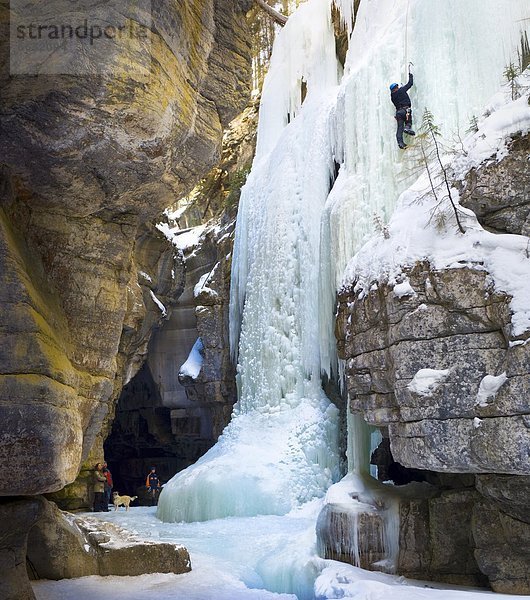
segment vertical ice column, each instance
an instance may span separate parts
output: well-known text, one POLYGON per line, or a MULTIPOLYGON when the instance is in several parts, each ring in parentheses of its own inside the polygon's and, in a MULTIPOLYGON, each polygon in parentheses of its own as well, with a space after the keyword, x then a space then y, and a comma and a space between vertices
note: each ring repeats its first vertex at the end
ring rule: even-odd
POLYGON ((321 214, 329 191, 332 169, 331 108, 335 101, 338 71, 333 30, 330 17, 330 0, 308 0, 291 18, 276 40, 262 98, 256 158, 240 200, 233 260, 231 296, 231 334, 234 355, 238 354, 238 384, 240 395, 232 421, 215 446, 193 466, 173 478, 166 486, 159 500, 158 518, 169 521, 186 521, 259 514, 284 514, 297 505, 323 494, 338 475, 337 410, 321 391, 319 322, 332 316, 321 312, 318 300, 321 214), (303 99, 302 87, 308 91, 303 99))
POLYGON ((242 413, 255 409, 269 411, 278 407, 295 405, 308 394, 308 385, 316 390, 320 387, 319 322, 330 315, 322 315, 318 301, 320 233, 320 218, 329 190, 333 165, 330 132, 330 108, 334 102, 338 81, 338 66, 335 54, 335 43, 328 0, 312 0, 301 7, 291 18, 275 44, 270 71, 266 79, 260 111, 257 151, 252 171, 243 191, 237 223, 231 298, 231 338, 234 350, 239 349, 238 369, 241 394, 237 409, 242 413), (302 83, 307 90, 306 98, 302 98, 302 83))

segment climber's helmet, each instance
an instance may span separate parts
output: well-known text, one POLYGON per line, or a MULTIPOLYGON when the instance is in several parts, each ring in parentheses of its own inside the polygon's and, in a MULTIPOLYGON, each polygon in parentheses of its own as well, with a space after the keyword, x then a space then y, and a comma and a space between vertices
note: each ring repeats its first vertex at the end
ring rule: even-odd
POLYGON ((390 86, 390 90, 393 91, 399 87, 400 86, 396 83, 392 83, 390 86))

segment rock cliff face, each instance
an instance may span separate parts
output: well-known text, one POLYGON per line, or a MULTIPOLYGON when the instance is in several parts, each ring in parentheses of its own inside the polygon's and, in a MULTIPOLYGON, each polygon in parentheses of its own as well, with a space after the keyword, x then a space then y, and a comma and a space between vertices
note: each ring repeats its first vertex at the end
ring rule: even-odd
POLYGON ((156 465, 161 481, 166 482, 178 472, 196 461, 213 445, 229 420, 236 397, 234 368, 230 360, 228 342, 228 314, 232 225, 226 229, 215 227, 208 228, 196 243, 185 250, 185 285, 162 328, 155 331, 149 345, 147 361, 137 375, 125 386, 119 399, 111 432, 105 443, 105 454, 118 490, 140 496, 145 477, 151 465, 156 465), (196 373, 178 374, 199 337, 201 341, 201 361, 196 373))
MULTIPOLYGON (((361 300, 354 291, 354 284, 340 294, 336 329, 340 356, 346 361, 346 379, 353 412, 361 413, 369 423, 383 428, 390 439, 392 459, 400 464, 406 479, 407 468, 421 471, 409 473, 412 480, 420 473, 438 490, 432 498, 401 502, 401 546, 399 572, 413 576, 479 583, 485 574, 495 591, 530 593, 530 582, 527 575, 530 557, 522 540, 530 536, 530 510, 521 503, 530 482, 530 409, 527 396, 530 388, 530 350, 525 339, 510 339, 510 297, 495 291, 486 271, 479 265, 437 270, 424 261, 403 271, 411 286, 405 295, 388 284, 380 284, 361 300), (437 371, 429 386, 417 385, 426 368, 437 371), (450 477, 436 474, 462 474, 450 477)), ((493 162, 471 172, 461 187, 463 203, 475 211, 484 227, 500 232, 528 234, 528 136, 515 139, 506 158, 493 162)))
POLYGON ((530 383, 528 369, 529 351, 526 345, 509 346, 506 329, 510 322, 509 299, 491 290, 486 272, 464 267, 437 271, 424 262, 406 272, 412 290, 409 296, 396 296, 391 285, 379 287, 361 301, 354 295, 342 295, 338 329, 348 333, 340 352, 348 358, 347 375, 353 410, 362 412, 370 423, 389 427, 393 458, 406 467, 453 473, 484 472, 523 474, 528 472, 527 456, 530 449, 530 431, 527 426, 529 411, 525 393, 530 383), (421 369, 446 370, 445 378, 426 392, 410 384, 421 369), (506 372, 506 381, 495 395, 482 402, 478 397, 479 388, 485 376, 498 376, 506 372))
POLYGON ((195 290, 194 299, 197 332, 202 344, 202 354, 203 358, 201 368, 195 378, 185 374, 179 374, 179 379, 186 392, 187 402, 186 411, 200 410, 206 417, 206 425, 208 436, 215 442, 230 420, 233 406, 237 399, 235 376, 235 369, 230 357, 229 330, 230 275, 234 230, 234 221, 226 227, 208 232, 201 245, 215 251, 216 261, 195 290))
MULTIPOLYGON (((153 1, 149 46, 139 52, 125 41, 118 41, 110 54, 77 53, 69 58, 87 75, 15 75, 9 73, 9 10, 5 2, 0 7, 0 136, 0 254, 2 321, 2 345, 0 349, 0 465, 18 476, 0 484, 0 497, 58 492, 81 506, 86 502, 85 471, 69 491, 62 488, 75 480, 82 466, 101 459, 103 442, 111 425, 116 397, 143 364, 151 335, 183 290, 183 256, 148 224, 168 206, 194 186, 219 159, 223 129, 243 108, 249 95, 250 51, 245 14, 251 4, 247 0, 153 1)), ((3 538, 0 550, 2 565, 2 598, 33 598, 25 577, 26 535, 38 516, 40 499, 5 500, 0 503, 1 521, 8 520, 14 535, 3 538)), ((68 3, 51 2, 46 7, 60 23, 68 3)), ((54 55, 42 68, 54 67, 54 55)))
MULTIPOLYGON (((108 74, 96 77, 56 76, 8 76, 7 54, 2 56, 0 96, 2 105, 2 209, 0 215, 0 268, 2 272, 3 342, 0 357, 0 464, 18 472, 16 481, 0 484, 0 495, 33 494, 55 491, 74 480, 104 424, 123 385, 140 367, 153 324, 162 317, 150 294, 174 296, 179 284, 180 259, 166 242, 154 239, 142 226, 195 184, 219 157, 222 130, 243 106, 248 93, 250 59, 244 13, 249 3, 229 0, 174 1, 167 3, 154 2, 151 52, 147 58, 128 54, 124 44, 119 55, 108 56, 108 74), (139 271, 165 252, 163 272, 150 284, 139 271), (144 58, 151 66, 147 83, 136 78, 137 72, 145 68, 144 58)), ((9 26, 7 9, 2 7, 1 32, 5 37, 9 26)))
MULTIPOLYGON (((183 247, 184 267, 184 290, 175 297, 162 296, 163 305, 170 307, 163 326, 155 331, 149 343, 147 361, 137 375, 125 386, 119 399, 111 432, 105 443, 105 454, 119 490, 138 495, 142 501, 142 486, 150 466, 156 464, 161 481, 167 481, 179 471, 194 463, 213 445, 228 422, 237 396, 234 369, 229 353, 228 311, 230 292, 230 274, 235 218, 240 189, 245 180, 255 150, 258 110, 258 99, 254 98, 245 110, 233 120, 224 135, 221 160, 199 184, 191 194, 193 201, 178 218, 179 225, 196 225, 206 218, 212 218, 214 224, 194 230, 179 230, 175 232, 177 245, 183 247), (201 365, 197 373, 180 373, 180 367, 185 364, 198 338, 201 343, 201 365), (202 233, 197 239, 199 229, 202 233)), ((79 505, 79 490, 86 495, 87 487, 80 478, 59 497, 61 508, 79 505)))

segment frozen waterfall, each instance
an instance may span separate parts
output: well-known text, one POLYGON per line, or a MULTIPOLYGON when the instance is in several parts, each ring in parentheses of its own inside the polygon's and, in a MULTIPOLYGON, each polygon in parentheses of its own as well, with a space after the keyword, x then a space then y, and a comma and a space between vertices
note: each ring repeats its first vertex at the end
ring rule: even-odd
POLYGON ((233 260, 231 310, 231 335, 235 355, 238 346, 238 376, 239 399, 231 421, 214 448, 191 467, 171 480, 160 497, 158 517, 170 521, 206 520, 220 517, 286 513, 295 507, 323 494, 338 477, 337 410, 321 390, 319 337, 320 319, 330 317, 319 309, 320 219, 329 191, 333 171, 332 108, 335 102, 340 68, 335 57, 335 43, 328 2, 314 1, 305 4, 295 13, 277 39, 261 105, 257 155, 240 201, 233 260), (306 81, 307 94, 302 108, 301 81, 306 81))
MULTIPOLYGON (((344 69, 336 60, 334 32, 330 14, 331 0, 309 0, 299 8, 277 38, 262 97, 257 153, 240 201, 233 260, 231 308, 231 335, 234 355, 238 361, 239 400, 230 423, 214 448, 167 484, 160 498, 158 517, 166 521, 198 521, 233 516, 283 513, 325 492, 338 477, 337 410, 321 391, 321 373, 337 374, 333 320, 336 292, 348 261, 374 231, 374 217, 386 221, 400 193, 411 184, 411 160, 397 149, 392 105, 389 100, 388 84, 405 79, 407 62, 414 62, 415 86, 412 91, 416 122, 426 106, 433 112, 446 138, 459 135, 500 85, 504 67, 514 56, 520 29, 519 20, 527 16, 527 0, 445 0, 439 3, 422 0, 361 0, 344 69)), ((353 0, 335 0, 349 24, 353 0)))

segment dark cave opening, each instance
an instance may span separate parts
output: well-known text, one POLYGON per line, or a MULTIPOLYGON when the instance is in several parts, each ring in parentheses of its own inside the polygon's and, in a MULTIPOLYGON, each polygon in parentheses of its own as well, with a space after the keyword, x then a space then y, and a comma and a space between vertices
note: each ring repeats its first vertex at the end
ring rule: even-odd
POLYGON ((408 468, 395 461, 392 455, 389 437, 383 436, 382 441, 372 454, 370 464, 377 466, 378 479, 381 481, 393 481, 394 485, 398 486, 405 485, 412 482, 425 482, 430 480, 432 472, 416 469, 408 468))
POLYGON ((105 457, 113 477, 114 489, 121 494, 138 495, 140 503, 146 502, 145 481, 151 467, 155 466, 162 483, 166 482, 178 472, 195 462, 215 443, 212 435, 204 435, 212 428, 208 426, 209 416, 205 410, 173 409, 163 405, 162 398, 147 361, 135 377, 124 387, 117 404, 112 428, 104 444, 105 457))

